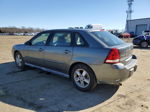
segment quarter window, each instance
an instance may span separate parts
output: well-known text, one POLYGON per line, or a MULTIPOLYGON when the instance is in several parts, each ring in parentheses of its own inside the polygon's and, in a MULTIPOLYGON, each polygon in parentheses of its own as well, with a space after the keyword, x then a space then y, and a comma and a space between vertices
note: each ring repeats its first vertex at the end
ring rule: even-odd
POLYGON ((67 33, 63 32, 64 33, 55 33, 52 39, 53 40, 51 40, 49 45, 54 46, 70 46, 71 44, 71 33, 67 33))
POLYGON ((42 34, 41 34, 36 38, 32 41, 32 45, 37 46, 41 46, 45 45, 48 38, 50 34, 48 33, 44 33, 42 34))

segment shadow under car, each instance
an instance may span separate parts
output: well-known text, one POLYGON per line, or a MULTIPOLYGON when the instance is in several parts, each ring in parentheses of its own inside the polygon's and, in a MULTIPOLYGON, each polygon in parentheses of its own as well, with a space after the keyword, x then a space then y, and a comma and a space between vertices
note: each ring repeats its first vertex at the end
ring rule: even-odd
POLYGON ((70 80, 70 79, 65 78, 49 73, 43 71, 38 69, 30 68, 24 71, 20 70, 15 66, 14 62, 7 62, 9 63, 4 63, 0 64, 1 73, 0 74, 0 101, 4 103, 27 109, 32 110, 39 112, 62 111, 77 111, 90 108, 91 107, 98 105, 112 97, 117 91, 119 87, 117 86, 109 85, 101 84, 103 85, 98 85, 94 91, 90 92, 83 92, 79 91, 75 88, 70 80))

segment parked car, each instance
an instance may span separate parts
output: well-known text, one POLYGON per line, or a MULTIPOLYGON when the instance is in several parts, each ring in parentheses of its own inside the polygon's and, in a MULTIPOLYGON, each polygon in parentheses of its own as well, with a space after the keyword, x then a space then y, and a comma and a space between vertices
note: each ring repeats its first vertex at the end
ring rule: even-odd
POLYGON ((130 38, 132 36, 128 33, 121 33, 119 37, 122 38, 130 38))
POLYGON ((147 48, 150 44, 150 35, 143 35, 139 36, 133 39, 133 43, 134 45, 138 45, 142 48, 147 48))
POLYGON ((135 38, 137 35, 136 36, 134 32, 130 32, 129 35, 130 33, 130 38, 135 38))
POLYGON ((30 66, 38 68, 61 75, 71 78, 76 88, 82 91, 87 91, 91 90, 95 88, 97 84, 105 83, 119 85, 123 81, 130 77, 136 70, 137 66, 137 60, 136 56, 132 54, 133 44, 129 43, 126 43, 114 35, 106 31, 88 30, 63 29, 61 30, 52 30, 44 31, 38 34, 28 41, 23 44, 13 46, 12 51, 13 56, 15 60, 16 65, 21 69, 25 69, 25 66, 30 66))

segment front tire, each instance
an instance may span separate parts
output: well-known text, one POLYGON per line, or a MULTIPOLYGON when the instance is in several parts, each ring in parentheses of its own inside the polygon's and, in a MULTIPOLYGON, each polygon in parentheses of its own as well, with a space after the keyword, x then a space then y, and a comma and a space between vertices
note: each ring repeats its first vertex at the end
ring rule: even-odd
POLYGON ((96 80, 95 74, 94 73, 91 68, 86 65, 82 64, 78 64, 74 66, 71 72, 71 77, 73 81, 74 86, 79 90, 84 91, 89 91, 93 90, 96 86, 97 85, 96 80))
POLYGON ((143 48, 147 48, 148 46, 148 42, 147 41, 143 41, 140 43, 140 47, 143 48))
POLYGON ((21 54, 22 53, 16 52, 15 54, 15 58, 14 56, 16 65, 19 69, 25 69, 25 63, 21 54))

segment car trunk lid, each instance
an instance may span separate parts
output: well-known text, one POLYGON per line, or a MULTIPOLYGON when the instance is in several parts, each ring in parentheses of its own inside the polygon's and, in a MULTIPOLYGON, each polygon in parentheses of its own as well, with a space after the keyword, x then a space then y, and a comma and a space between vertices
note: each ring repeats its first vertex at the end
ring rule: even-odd
POLYGON ((120 62, 126 64, 132 59, 133 48, 133 44, 129 43, 125 43, 123 44, 110 47, 113 48, 117 48, 119 50, 120 56, 120 62))

